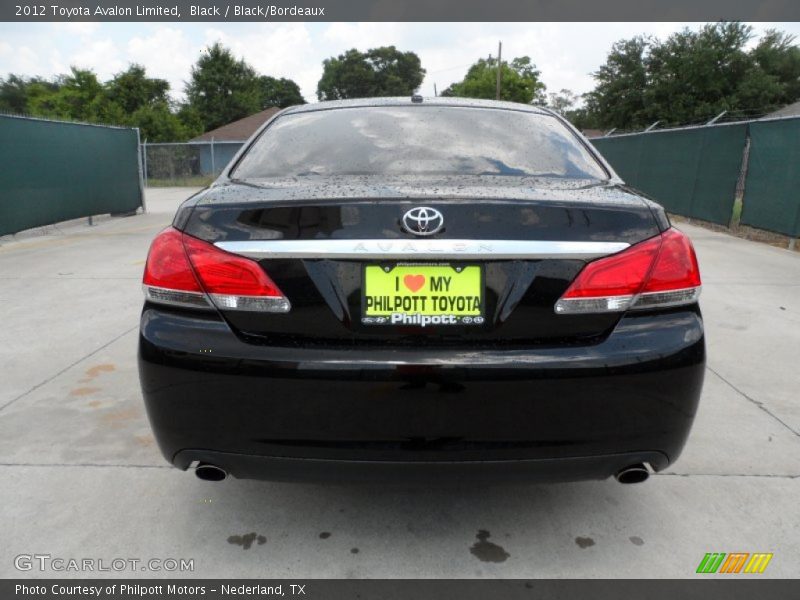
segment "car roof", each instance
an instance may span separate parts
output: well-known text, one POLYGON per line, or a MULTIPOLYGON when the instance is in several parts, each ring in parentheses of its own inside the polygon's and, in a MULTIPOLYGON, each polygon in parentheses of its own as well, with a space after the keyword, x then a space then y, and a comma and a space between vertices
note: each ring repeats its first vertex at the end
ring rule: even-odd
POLYGON ((327 101, 289 107, 283 111, 282 115, 333 109, 367 107, 406 106, 436 106, 482 108, 501 109, 519 111, 545 115, 553 115, 552 111, 542 107, 513 102, 449 97, 428 97, 414 96, 416 101, 412 101, 412 97, 393 97, 367 98, 327 101))

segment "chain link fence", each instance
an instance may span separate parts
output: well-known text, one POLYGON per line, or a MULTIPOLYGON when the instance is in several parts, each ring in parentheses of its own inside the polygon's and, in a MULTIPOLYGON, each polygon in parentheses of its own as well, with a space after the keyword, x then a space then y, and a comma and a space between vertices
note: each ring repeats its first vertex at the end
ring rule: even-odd
POLYGON ((209 184, 215 179, 233 158, 245 141, 220 141, 173 143, 149 143, 145 141, 141 144, 145 187, 167 187, 172 186, 201 187, 209 184))

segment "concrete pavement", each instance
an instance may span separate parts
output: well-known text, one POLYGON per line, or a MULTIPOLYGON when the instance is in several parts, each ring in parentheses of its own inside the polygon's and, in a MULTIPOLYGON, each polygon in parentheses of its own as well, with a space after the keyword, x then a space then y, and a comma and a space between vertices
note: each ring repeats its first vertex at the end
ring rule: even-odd
MULTIPOLYGON (((0 576, 84 576, 80 573, 20 572, 14 568, 15 555, 41 553, 64 558, 194 559, 194 572, 138 572, 145 576, 365 577, 691 577, 705 552, 774 552, 774 557, 763 577, 794 577, 800 574, 800 371, 800 254, 682 224, 696 244, 704 279, 703 306, 708 335, 709 371, 699 413, 683 457, 668 472, 651 477, 645 485, 622 486, 612 481, 552 485, 428 488, 300 485, 229 480, 213 485, 169 467, 157 451, 143 410, 135 364, 141 273, 149 242, 191 189, 149 190, 147 215, 47 228, 18 239, 0 238, 0 305, 5 313, 0 336, 0 576)), ((137 575, 126 571, 96 575, 137 575)))

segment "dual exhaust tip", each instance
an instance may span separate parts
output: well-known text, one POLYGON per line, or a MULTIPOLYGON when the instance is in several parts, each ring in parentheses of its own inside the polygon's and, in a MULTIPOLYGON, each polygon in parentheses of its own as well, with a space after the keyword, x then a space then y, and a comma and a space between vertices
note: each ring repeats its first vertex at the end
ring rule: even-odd
MULTIPOLYGON (((649 478, 649 472, 644 464, 640 463, 623 468, 614 475, 616 481, 622 484, 628 484, 641 483, 645 481, 649 478)), ((195 474, 200 480, 217 482, 225 480, 228 475, 227 471, 222 468, 212 464, 206 463, 199 463, 195 469, 195 474)))
POLYGON ((645 481, 649 478, 649 472, 645 465, 640 463, 623 468, 614 475, 616 481, 622 484, 628 484, 641 483, 645 481))
POLYGON ((195 473, 196 477, 202 480, 216 482, 222 481, 227 478, 228 474, 227 471, 215 465, 207 463, 199 463, 195 469, 195 473))

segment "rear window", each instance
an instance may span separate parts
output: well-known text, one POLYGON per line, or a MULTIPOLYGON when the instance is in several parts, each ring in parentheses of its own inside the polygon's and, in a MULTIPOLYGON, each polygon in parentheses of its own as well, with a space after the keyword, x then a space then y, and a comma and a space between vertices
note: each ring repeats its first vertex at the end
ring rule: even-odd
POLYGON ((335 109, 285 115, 275 120, 242 158, 232 175, 236 179, 262 179, 280 177, 351 175, 460 175, 533 176, 606 180, 607 174, 587 150, 568 129, 552 116, 512 110, 437 106, 388 106, 335 109))

